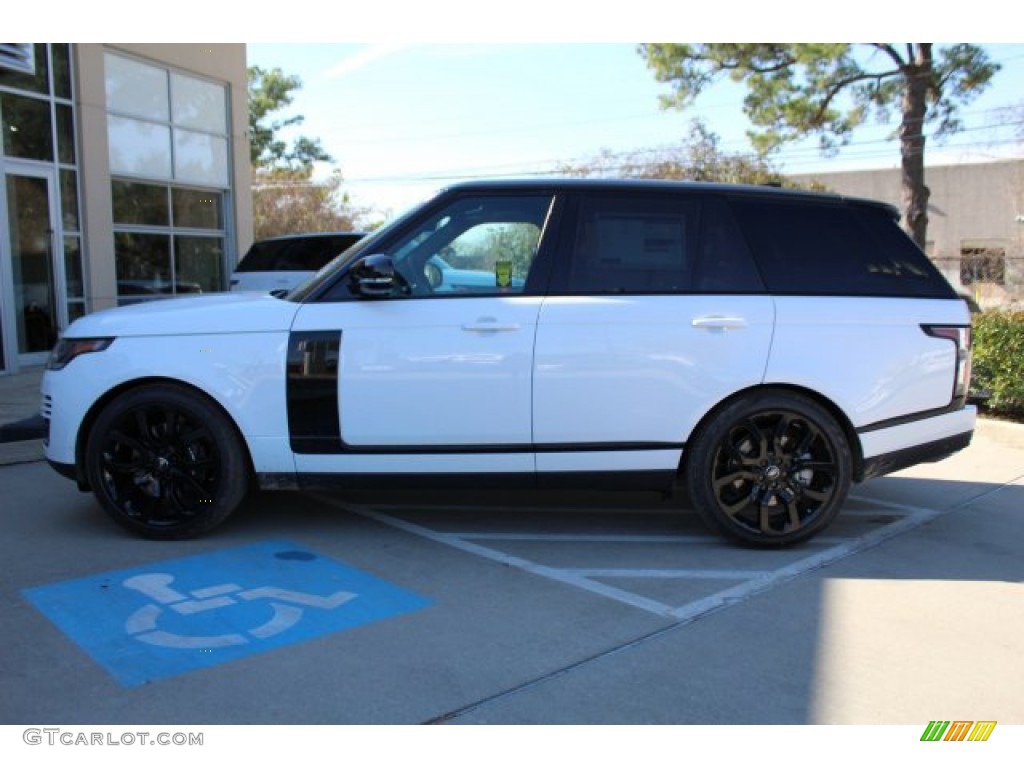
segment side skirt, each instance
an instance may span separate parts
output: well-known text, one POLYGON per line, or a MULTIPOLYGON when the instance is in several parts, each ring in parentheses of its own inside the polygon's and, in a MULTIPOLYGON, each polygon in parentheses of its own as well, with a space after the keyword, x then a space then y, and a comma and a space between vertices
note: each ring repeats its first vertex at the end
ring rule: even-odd
POLYGON ((487 473, 372 473, 306 473, 294 475, 282 473, 261 473, 256 476, 260 488, 267 490, 323 490, 461 489, 531 490, 535 489, 652 491, 666 493, 671 493, 676 483, 677 473, 673 471, 644 471, 604 472, 487 473))

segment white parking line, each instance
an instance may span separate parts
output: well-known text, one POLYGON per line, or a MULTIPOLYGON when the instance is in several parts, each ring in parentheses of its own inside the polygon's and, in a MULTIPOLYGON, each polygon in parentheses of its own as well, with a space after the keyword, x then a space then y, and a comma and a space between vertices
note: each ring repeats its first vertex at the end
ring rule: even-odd
POLYGON ((811 544, 828 547, 773 570, 707 569, 554 568, 474 542, 481 541, 646 544, 704 544, 721 541, 718 537, 693 535, 586 534, 474 531, 445 532, 426 527, 370 507, 345 503, 320 494, 311 494, 318 500, 406 532, 450 547, 599 595, 672 620, 676 623, 687 623, 719 609, 742 602, 757 594, 862 551, 915 528, 947 512, 870 498, 851 497, 850 501, 873 505, 884 510, 844 510, 843 515, 893 517, 892 521, 854 538, 818 536, 811 544), (740 583, 684 605, 674 606, 605 583, 597 579, 735 580, 740 583))
POLYGON ((409 533, 509 566, 516 567, 526 572, 576 587, 661 616, 671 616, 673 607, 642 596, 597 582, 562 569, 553 568, 482 546, 446 533, 442 533, 366 507, 341 503, 318 494, 312 494, 322 501, 409 533))
POLYGON ((685 569, 643 569, 589 568, 567 568, 566 571, 590 578, 670 579, 734 580, 759 579, 767 578, 772 573, 768 571, 746 570, 685 569))
POLYGON ((595 543, 693 543, 697 544, 712 543, 720 541, 717 537, 696 535, 671 535, 597 534, 555 534, 507 532, 453 532, 446 534, 457 538, 477 540, 532 541, 595 543))

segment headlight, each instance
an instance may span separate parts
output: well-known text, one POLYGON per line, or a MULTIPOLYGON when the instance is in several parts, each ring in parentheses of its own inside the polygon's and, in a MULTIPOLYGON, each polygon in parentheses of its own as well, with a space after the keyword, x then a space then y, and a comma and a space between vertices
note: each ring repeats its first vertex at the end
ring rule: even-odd
POLYGON ((114 338, 93 338, 89 339, 77 338, 63 338, 57 342, 50 355, 46 365, 47 370, 61 370, 74 359, 83 354, 97 352, 107 349, 113 342, 114 338))

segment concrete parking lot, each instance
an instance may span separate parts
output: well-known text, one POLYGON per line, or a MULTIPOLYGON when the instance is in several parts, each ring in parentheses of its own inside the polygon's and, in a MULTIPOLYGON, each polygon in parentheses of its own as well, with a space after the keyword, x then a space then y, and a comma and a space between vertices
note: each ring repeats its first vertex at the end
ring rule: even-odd
POLYGON ((134 538, 107 521, 93 500, 48 468, 30 443, 0 468, 3 635, 0 717, 2 723, 565 723, 900 724, 924 726, 937 718, 1024 723, 1024 601, 1024 426, 983 421, 971 448, 939 464, 926 465, 859 486, 836 524, 823 537, 793 549, 767 552, 740 548, 708 535, 694 513, 657 498, 632 495, 434 493, 258 493, 223 527, 203 539, 165 544, 134 538))

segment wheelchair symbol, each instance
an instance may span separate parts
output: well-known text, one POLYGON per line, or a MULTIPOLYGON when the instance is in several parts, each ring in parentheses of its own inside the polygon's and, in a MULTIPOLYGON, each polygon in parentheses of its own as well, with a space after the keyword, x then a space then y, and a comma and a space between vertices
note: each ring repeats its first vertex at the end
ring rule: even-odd
POLYGON ((193 591, 186 595, 170 587, 175 577, 165 573, 148 573, 126 579, 122 584, 127 588, 140 592, 156 602, 136 610, 125 622, 126 632, 140 641, 151 645, 181 649, 207 649, 228 647, 247 644, 251 638, 266 639, 289 629, 299 623, 305 607, 332 610, 358 597, 355 593, 340 591, 327 596, 322 596, 270 587, 262 587, 246 590, 236 584, 221 584, 193 591), (177 634, 158 629, 157 620, 166 608, 185 616, 236 604, 239 598, 244 601, 270 599, 274 614, 269 620, 244 634, 234 633, 206 636, 177 634))

